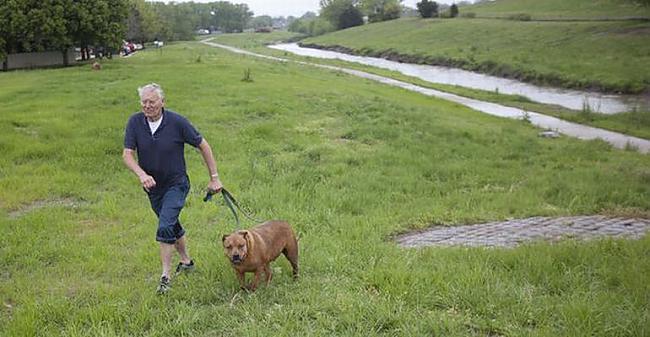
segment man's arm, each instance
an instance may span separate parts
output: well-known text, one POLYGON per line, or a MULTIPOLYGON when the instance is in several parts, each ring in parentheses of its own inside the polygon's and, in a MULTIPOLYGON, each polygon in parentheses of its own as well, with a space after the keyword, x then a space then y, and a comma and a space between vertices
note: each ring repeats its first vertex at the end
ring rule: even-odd
POLYGON ((152 188, 156 186, 156 183, 153 177, 149 175, 140 167, 135 159, 134 153, 135 151, 131 149, 125 148, 122 155, 125 165, 139 178, 140 182, 144 188, 148 191, 152 188))
POLYGON ((199 149, 201 153, 210 175, 210 181, 208 185, 209 190, 218 192, 222 189, 223 185, 220 180, 217 170, 216 161, 215 161, 211 147, 205 139, 203 139, 199 145, 199 149))

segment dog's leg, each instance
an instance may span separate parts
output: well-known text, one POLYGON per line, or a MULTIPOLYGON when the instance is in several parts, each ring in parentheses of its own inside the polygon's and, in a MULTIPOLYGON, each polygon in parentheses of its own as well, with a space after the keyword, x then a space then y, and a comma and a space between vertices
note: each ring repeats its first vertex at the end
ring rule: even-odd
POLYGON ((265 281, 267 286, 268 286, 272 278, 272 270, 269 263, 267 263, 264 267, 264 272, 266 277, 265 281))
POLYGON ((259 268, 255 270, 255 272, 253 280, 249 288, 251 291, 255 291, 259 283, 260 278, 261 276, 262 270, 263 269, 259 268))
POLYGON ((236 272, 237 276, 238 279, 240 284, 240 288, 245 290, 246 289, 245 284, 245 273, 237 270, 236 272))
POLYGON ((293 275, 294 279, 298 277, 299 270, 298 265, 298 247, 297 243, 294 239, 292 243, 291 241, 283 251, 283 253, 290 263, 293 269, 293 275))

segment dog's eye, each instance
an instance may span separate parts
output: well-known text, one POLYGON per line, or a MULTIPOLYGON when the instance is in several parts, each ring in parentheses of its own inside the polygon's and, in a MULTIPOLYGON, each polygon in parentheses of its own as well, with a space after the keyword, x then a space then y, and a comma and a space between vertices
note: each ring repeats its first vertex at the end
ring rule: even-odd
POLYGON ((230 249, 231 247, 231 245, 229 245, 225 246, 226 249, 230 249))
POLYGON ((244 245, 239 245, 238 247, 239 249, 243 249, 244 247, 244 245))

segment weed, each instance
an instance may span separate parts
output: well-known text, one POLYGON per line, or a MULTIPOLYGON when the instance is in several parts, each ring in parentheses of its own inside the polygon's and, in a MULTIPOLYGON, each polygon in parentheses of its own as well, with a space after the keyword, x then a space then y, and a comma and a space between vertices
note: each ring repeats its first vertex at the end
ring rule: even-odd
POLYGON ((244 74, 242 79, 240 80, 244 82, 249 82, 249 83, 254 81, 251 74, 251 70, 250 68, 246 68, 244 71, 244 74))

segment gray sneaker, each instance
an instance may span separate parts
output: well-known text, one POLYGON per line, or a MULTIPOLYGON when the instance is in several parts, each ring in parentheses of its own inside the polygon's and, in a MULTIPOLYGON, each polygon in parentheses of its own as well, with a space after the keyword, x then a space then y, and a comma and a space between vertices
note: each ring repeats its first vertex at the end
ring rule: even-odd
POLYGON ((192 261, 191 259, 189 264, 185 264, 181 262, 177 265, 175 273, 177 275, 183 272, 190 272, 194 270, 195 268, 195 266, 193 260, 192 261))
POLYGON ((167 293, 170 289, 171 288, 171 284, 170 279, 166 276, 162 276, 160 280, 160 282, 157 288, 157 294, 163 294, 167 293))

